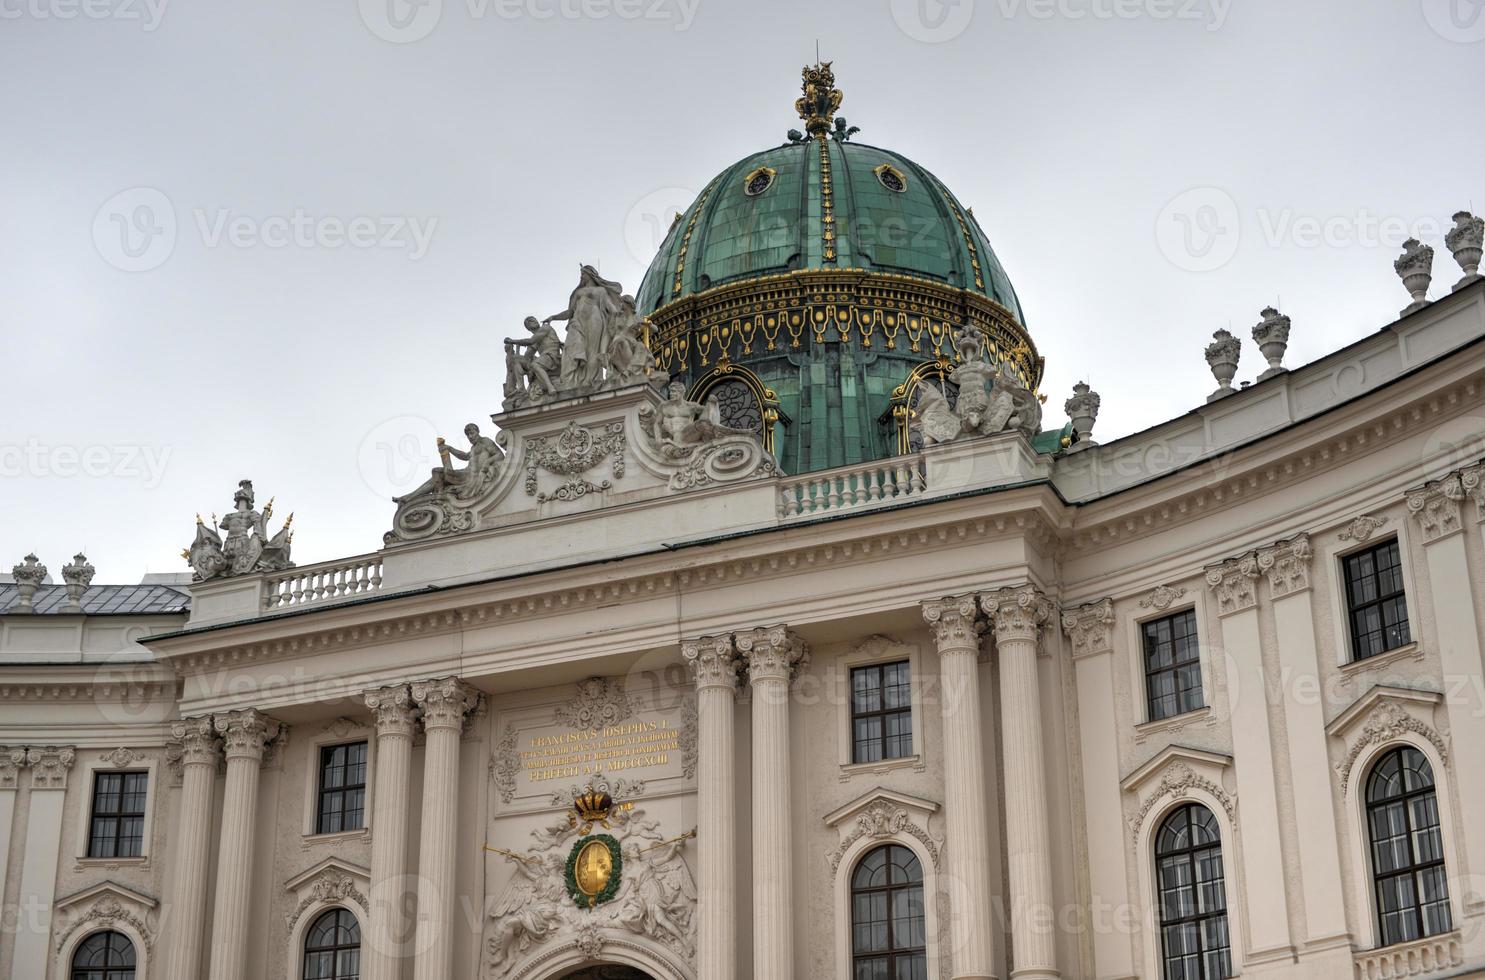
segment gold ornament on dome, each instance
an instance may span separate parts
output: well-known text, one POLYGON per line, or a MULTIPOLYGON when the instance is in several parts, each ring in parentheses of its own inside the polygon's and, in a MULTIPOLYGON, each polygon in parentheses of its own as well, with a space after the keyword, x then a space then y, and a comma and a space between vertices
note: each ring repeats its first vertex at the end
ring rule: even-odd
POLYGON ((810 136, 822 137, 830 131, 835 115, 843 100, 843 93, 835 87, 835 78, 831 62, 823 62, 811 67, 805 67, 802 72, 802 97, 795 102, 796 111, 806 125, 806 129, 810 136))

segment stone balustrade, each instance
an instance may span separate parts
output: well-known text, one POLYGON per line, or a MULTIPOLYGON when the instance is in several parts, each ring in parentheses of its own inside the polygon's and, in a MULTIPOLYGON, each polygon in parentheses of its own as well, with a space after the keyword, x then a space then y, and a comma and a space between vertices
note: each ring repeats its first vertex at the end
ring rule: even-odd
POLYGON ((1391 980, 1425 975, 1460 965, 1463 961, 1461 936, 1456 932, 1379 949, 1357 952, 1354 957, 1356 980, 1391 980))
POLYGON ((366 555, 348 559, 299 567, 265 577, 264 586, 263 608, 269 611, 291 607, 300 607, 379 591, 382 584, 382 558, 378 555, 366 555))
POLYGON ((879 503, 900 500, 924 494, 927 489, 924 461, 916 454, 815 473, 797 478, 780 480, 779 517, 786 518, 855 509, 879 503))

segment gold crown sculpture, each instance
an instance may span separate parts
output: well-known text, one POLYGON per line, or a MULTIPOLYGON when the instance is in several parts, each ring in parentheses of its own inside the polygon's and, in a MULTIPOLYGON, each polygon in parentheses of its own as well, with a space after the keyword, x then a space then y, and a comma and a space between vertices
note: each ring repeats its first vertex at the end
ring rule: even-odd
POLYGON ((573 805, 580 820, 589 827, 595 823, 608 827, 607 821, 614 804, 611 796, 606 792, 596 791, 590 787, 588 791, 576 797, 573 805))

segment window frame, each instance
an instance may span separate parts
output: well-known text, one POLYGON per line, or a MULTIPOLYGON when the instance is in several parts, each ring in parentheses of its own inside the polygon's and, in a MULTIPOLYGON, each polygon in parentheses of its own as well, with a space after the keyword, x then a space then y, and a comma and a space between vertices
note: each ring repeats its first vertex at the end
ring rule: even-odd
MULTIPOLYGON (((316 744, 313 758, 315 763, 312 776, 315 787, 312 816, 312 835, 317 837, 344 834, 357 834, 365 831, 369 825, 371 766, 371 737, 349 739, 316 744), (355 746, 363 746, 362 779, 359 783, 342 782, 338 787, 327 788, 325 784, 326 766, 325 755, 340 749, 349 749, 355 746), (360 825, 355 827, 344 827, 344 816, 347 811, 344 805, 346 794, 357 790, 361 792, 360 825), (325 829, 323 823, 325 817, 324 800, 330 795, 339 795, 342 804, 338 812, 342 825, 336 829, 325 829)), ((347 771, 352 765, 348 762, 340 766, 347 771)))
POLYGON ((927 910, 927 875, 921 857, 915 850, 895 841, 885 840, 867 849, 857 856, 846 871, 849 917, 847 923, 847 947, 850 953, 849 968, 851 975, 855 976, 857 961, 864 959, 877 959, 886 956, 889 976, 895 977, 898 957, 921 957, 926 977, 930 976, 929 921, 927 910), (888 914, 887 920, 888 948, 884 950, 857 952, 855 945, 856 924, 855 909, 857 896, 886 894, 888 914), (894 848, 904 851, 917 863, 919 878, 915 881, 893 884, 890 879, 885 885, 857 887, 855 877, 864 861, 879 851, 886 851, 889 863, 894 848), (919 906, 923 911, 923 945, 899 949, 895 947, 892 911, 894 895, 915 890, 919 893, 919 906))
POLYGON ((1163 980, 1168 977, 1170 954, 1166 942, 1166 930, 1172 926, 1195 924, 1201 945, 1198 956, 1199 980, 1227 980, 1235 975, 1236 964, 1233 948, 1235 922, 1228 885, 1230 856, 1225 845, 1224 827, 1216 813, 1202 800, 1182 799, 1166 810, 1152 826, 1149 841, 1149 852, 1153 886, 1151 900, 1154 912, 1157 946, 1155 953, 1163 980), (1197 912, 1167 920, 1163 897, 1162 877, 1163 861, 1184 859, 1189 869, 1189 880, 1194 896, 1199 888, 1197 855, 1214 849, 1222 867, 1221 888, 1223 903, 1221 912, 1197 912), (1216 830, 1216 843, 1198 844, 1189 842, 1184 846, 1168 852, 1161 852, 1160 841, 1163 830, 1178 817, 1185 817, 1188 828, 1192 825, 1191 811, 1198 808, 1206 812, 1216 830), (1220 977, 1208 975, 1204 939, 1204 924, 1218 919, 1223 920, 1226 937, 1226 972, 1220 977))
POLYGON ((1382 949, 1449 935, 1457 929, 1453 891, 1448 885, 1449 850, 1445 836, 1445 813, 1436 762, 1421 748, 1407 741, 1388 745, 1369 760, 1359 782, 1367 873, 1373 913, 1375 948, 1382 949), (1431 782, 1426 788, 1411 791, 1404 789, 1401 794, 1376 801, 1371 798, 1371 786, 1378 769, 1394 756, 1401 756, 1409 751, 1417 753, 1430 770, 1431 782), (1408 846, 1409 863, 1404 867, 1385 872, 1378 870, 1376 863, 1376 842, 1372 821, 1373 812, 1399 804, 1403 805, 1404 831, 1402 837, 1408 846), (1382 888, 1384 882, 1403 877, 1411 878, 1414 889, 1413 921, 1419 933, 1415 937, 1388 939, 1383 917, 1382 888), (1444 907, 1448 917, 1447 928, 1432 933, 1428 931, 1423 902, 1417 888, 1419 874, 1435 869, 1442 871, 1444 878, 1444 907), (1431 796, 1436 819, 1433 830, 1438 840, 1438 857, 1432 860, 1417 862, 1412 802, 1431 796))
POLYGON ((91 769, 91 791, 88 803, 88 836, 85 845, 85 857, 94 860, 138 859, 145 857, 145 842, 147 837, 150 793, 150 773, 148 769, 129 768, 91 769), (100 781, 119 778, 118 805, 114 811, 100 814, 98 810, 100 781), (118 853, 120 841, 124 839, 121 831, 124 820, 139 820, 140 831, 137 853, 125 854, 118 853), (112 840, 114 854, 94 853, 95 829, 99 819, 111 821, 113 830, 112 840), (137 810, 124 810, 124 801, 127 797, 130 776, 144 779, 143 800, 137 810))
MULTIPOLYGON (((1347 663, 1362 663, 1410 646, 1416 641, 1412 612, 1409 601, 1411 582, 1407 572, 1406 550, 1399 535, 1395 534, 1378 540, 1366 542, 1337 556, 1338 572, 1338 594, 1343 616, 1347 641, 1345 654, 1347 663), (1406 631, 1406 638, 1392 646, 1386 646, 1374 653, 1361 654, 1355 618, 1358 611, 1373 608, 1380 610, 1388 603, 1400 599, 1404 617, 1402 624, 1406 631), (1397 553, 1397 576, 1401 583, 1398 590, 1367 601, 1355 601, 1350 565, 1365 556, 1372 556, 1375 570, 1375 556, 1386 549, 1395 549, 1397 553)), ((1382 635, 1385 644, 1387 630, 1384 617, 1382 635)))
MULTIPOLYGON (((838 767, 841 781, 847 782, 858 774, 877 774, 899 768, 910 768, 921 772, 926 766, 922 752, 928 723, 925 705, 932 703, 937 678, 925 675, 923 647, 916 643, 904 642, 893 637, 874 635, 856 644, 836 658, 830 676, 833 689, 828 693, 837 713, 838 767), (904 660, 909 663, 910 703, 914 753, 908 756, 865 763, 854 763, 854 735, 852 719, 851 669, 874 664, 886 664, 904 660)), ((814 655, 820 659, 826 652, 817 650, 814 655)))
POLYGON ((1138 621, 1134 626, 1137 640, 1135 652, 1140 673, 1144 724, 1157 724, 1197 713, 1211 706, 1204 660, 1203 626, 1199 612, 1193 604, 1180 609, 1166 610, 1138 621), (1171 666, 1151 670, 1149 654, 1146 647, 1147 631, 1165 622, 1173 623, 1180 618, 1190 616, 1192 628, 1191 635, 1195 643, 1194 657, 1185 661, 1176 661, 1174 651, 1174 634, 1172 641, 1173 650, 1171 666), (1179 679, 1181 669, 1192 665, 1196 668, 1198 684, 1197 690, 1201 703, 1182 708, 1179 686, 1176 691, 1176 711, 1158 716, 1154 713, 1156 700, 1151 680, 1163 674, 1173 674, 1179 679))
MULTIPOLYGON (((75 862, 85 866, 107 865, 140 866, 147 867, 150 863, 155 811, 162 786, 162 752, 157 749, 120 748, 108 753, 79 752, 69 784, 87 786, 85 801, 75 808, 75 862), (93 797, 96 787, 96 773, 142 772, 148 776, 140 854, 132 857, 90 857, 93 804, 93 797)), ((135 940, 137 952, 140 944, 135 940)))
POLYGON ((70 980, 86 979, 90 974, 101 972, 103 980, 125 980, 125 974, 129 980, 135 980, 143 974, 143 958, 137 938, 122 930, 105 928, 94 930, 81 937, 66 953, 65 965, 66 977, 70 980), (76 963, 77 958, 89 941, 98 936, 117 936, 129 944, 129 951, 133 954, 134 964, 129 966, 104 966, 100 972, 86 967, 79 968, 76 963))
POLYGON ((378 741, 371 719, 340 718, 323 725, 314 737, 306 739, 293 751, 297 753, 296 764, 302 767, 302 800, 301 835, 306 845, 367 836, 373 831, 378 741), (319 800, 319 761, 321 747, 353 743, 367 741, 367 764, 363 829, 324 834, 317 832, 319 800))
MULTIPOLYGON (((310 980, 310 955, 328 952, 338 954, 355 949, 357 956, 356 977, 362 976, 364 971, 363 955, 365 943, 365 931, 355 911, 344 905, 329 905, 306 915, 306 923, 298 939, 298 980, 310 980), (311 933, 321 920, 330 915, 347 916, 356 929, 356 944, 335 944, 311 950, 309 944, 311 933)), ((313 978, 313 980, 335 980, 339 975, 339 956, 336 955, 332 978, 313 978)))
POLYGON ((1422 656, 1420 631, 1426 622, 1420 615, 1419 593, 1414 572, 1412 522, 1405 510, 1399 509, 1365 510, 1360 513, 1384 520, 1381 529, 1362 542, 1340 540, 1338 535, 1355 515, 1336 525, 1316 545, 1315 568, 1329 567, 1331 571, 1325 582, 1333 625, 1329 654, 1334 665, 1344 673, 1363 672, 1413 655, 1422 656), (1351 629, 1347 605, 1344 561, 1348 557, 1389 540, 1397 541, 1401 558, 1405 605, 1413 641, 1385 653, 1358 661, 1352 658, 1351 629))
POLYGON ((913 724, 913 679, 912 664, 910 658, 903 658, 848 666, 847 670, 850 705, 851 747, 851 765, 869 765, 895 762, 917 756, 913 724), (858 673, 873 671, 877 674, 879 701, 882 706, 873 710, 857 710, 855 692, 855 679, 858 673), (860 719, 880 718, 882 725, 874 741, 879 746, 881 754, 877 759, 862 759, 857 756, 862 741, 856 737, 856 725, 860 719), (908 698, 905 706, 888 708, 885 699, 887 669, 900 667, 907 671, 908 698), (908 728, 906 735, 908 751, 894 755, 887 754, 890 737, 886 729, 888 717, 906 717, 908 728))

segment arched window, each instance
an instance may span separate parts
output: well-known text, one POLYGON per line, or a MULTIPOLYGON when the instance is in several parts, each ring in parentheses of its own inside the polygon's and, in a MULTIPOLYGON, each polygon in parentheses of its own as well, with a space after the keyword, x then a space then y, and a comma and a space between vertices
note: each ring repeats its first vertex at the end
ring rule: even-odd
POLYGON ((1232 970, 1221 842, 1217 822, 1210 810, 1198 804, 1186 804, 1168 815, 1156 834, 1155 853, 1165 980, 1217 980, 1231 976, 1232 970))
POLYGON ((129 938, 119 932, 107 931, 91 934, 78 946, 72 957, 71 970, 71 980, 134 980, 136 973, 136 957, 134 947, 129 938))
POLYGON ((360 973, 359 966, 361 936, 358 923, 353 914, 343 907, 325 911, 311 925, 305 935, 303 980, 359 980, 360 973))
POLYGON ((898 845, 887 845, 872 850, 863 857, 854 871, 851 887, 852 915, 852 956, 854 980, 927 980, 925 911, 922 867, 916 855, 908 848, 898 845))
POLYGON ((1387 752, 1372 770, 1367 789, 1367 811, 1380 946, 1387 946, 1448 932, 1452 926, 1434 775, 1426 757, 1417 749, 1406 745, 1387 752))

